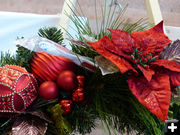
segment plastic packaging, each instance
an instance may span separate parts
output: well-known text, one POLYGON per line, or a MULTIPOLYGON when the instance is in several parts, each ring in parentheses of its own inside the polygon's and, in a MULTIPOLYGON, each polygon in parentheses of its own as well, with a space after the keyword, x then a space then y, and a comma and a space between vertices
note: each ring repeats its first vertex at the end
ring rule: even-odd
POLYGON ((76 64, 80 66, 82 66, 92 71, 96 70, 96 68, 95 63, 91 59, 77 55, 78 54, 75 54, 66 48, 52 41, 45 38, 40 37, 38 36, 34 36, 34 37, 26 39, 19 39, 15 41, 15 44, 18 45, 22 46, 30 50, 38 53, 45 52, 52 55, 57 56, 62 56, 71 60, 76 64))

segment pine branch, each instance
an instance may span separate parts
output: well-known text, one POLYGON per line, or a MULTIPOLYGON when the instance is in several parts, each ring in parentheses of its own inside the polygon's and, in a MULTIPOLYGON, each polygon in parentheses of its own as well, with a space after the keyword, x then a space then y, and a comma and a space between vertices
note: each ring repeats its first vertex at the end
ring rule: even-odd
POLYGON ((31 72, 31 64, 30 66, 31 62, 32 58, 33 58, 34 52, 27 49, 21 46, 17 45, 16 56, 15 54, 16 59, 19 64, 19 66, 24 67, 25 67, 28 72, 31 72))
POLYGON ((8 64, 9 65, 21 65, 21 62, 17 60, 17 58, 9 53, 10 52, 3 53, 5 52, 1 52, 0 61, 0 67, 4 66, 8 64))
POLYGON ((57 29, 56 27, 50 27, 48 28, 43 28, 39 29, 39 31, 38 35, 42 37, 46 38, 55 42, 61 45, 63 41, 63 32, 62 34, 61 29, 57 29))

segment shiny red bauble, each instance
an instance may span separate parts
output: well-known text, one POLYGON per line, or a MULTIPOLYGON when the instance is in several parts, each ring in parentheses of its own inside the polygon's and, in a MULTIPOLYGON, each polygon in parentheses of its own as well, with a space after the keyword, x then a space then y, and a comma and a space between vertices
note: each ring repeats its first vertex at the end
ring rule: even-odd
POLYGON ((58 103, 60 104, 63 111, 64 111, 63 114, 67 114, 71 111, 72 107, 72 100, 62 100, 58 103))
POLYGON ((61 90, 70 91, 74 90, 77 86, 78 84, 76 76, 72 71, 65 71, 59 74, 61 75, 58 76, 57 83, 58 85, 61 90))
POLYGON ((80 102, 84 100, 85 99, 84 92, 83 88, 78 88, 77 91, 76 89, 72 95, 72 97, 73 101, 78 102, 80 102))
POLYGON ((42 83, 42 82, 47 81, 56 81, 59 74, 64 71, 67 70, 73 71, 75 68, 76 67, 74 63, 70 60, 64 57, 60 56, 54 56, 44 52, 40 53, 37 53, 34 55, 32 60, 31 65, 32 74, 36 77, 38 81, 42 83))
POLYGON ((59 93, 58 86, 52 81, 47 81, 43 83, 42 83, 39 88, 39 92, 38 90, 39 95, 42 99, 49 100, 57 98, 59 93))

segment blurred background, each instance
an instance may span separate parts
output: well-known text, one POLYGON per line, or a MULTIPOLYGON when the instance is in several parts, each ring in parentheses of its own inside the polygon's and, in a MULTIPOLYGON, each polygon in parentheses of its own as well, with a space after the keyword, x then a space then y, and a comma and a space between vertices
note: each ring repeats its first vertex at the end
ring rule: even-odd
MULTIPOLYGON (((21 12, 31 13, 46 14, 56 14, 61 13, 62 8, 63 6, 64 0, 0 0, 0 11, 4 11, 21 12)), ((172 26, 176 26, 180 27, 180 0, 159 0, 161 9, 163 16, 166 25, 172 26)), ((146 18, 146 11, 144 3, 144 0, 117 0, 124 6, 127 4, 129 4, 125 17, 131 19, 129 20, 133 22, 141 18, 146 18)), ((95 20, 95 13, 93 13, 94 9, 94 0, 78 0, 81 5, 82 9, 87 17, 92 20, 95 20)), ((97 11, 101 12, 101 7, 100 9, 101 2, 102 4, 104 0, 97 0, 98 4, 98 6, 97 11)))

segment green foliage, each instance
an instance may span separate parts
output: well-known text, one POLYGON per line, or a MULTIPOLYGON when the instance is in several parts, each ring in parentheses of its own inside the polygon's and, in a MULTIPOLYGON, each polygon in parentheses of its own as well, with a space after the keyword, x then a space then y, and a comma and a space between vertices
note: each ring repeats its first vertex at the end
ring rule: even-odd
MULTIPOLYGON (((150 27, 146 19, 140 19, 136 22, 132 24, 126 19, 122 19, 125 14, 126 10, 128 6, 127 5, 122 9, 120 13, 116 14, 116 12, 117 6, 110 7, 110 11, 106 9, 107 1, 105 0, 104 3, 104 8, 101 7, 101 13, 97 12, 97 0, 94 0, 95 9, 94 10, 96 18, 95 25, 96 26, 95 31, 92 27, 90 23, 90 21, 87 17, 87 20, 83 18, 81 19, 77 16, 86 16, 82 10, 81 6, 77 0, 77 6, 71 7, 69 5, 69 7, 73 14, 71 15, 70 16, 67 12, 66 14, 74 24, 77 30, 76 31, 77 35, 76 36, 78 40, 85 41, 85 42, 88 40, 83 38, 83 36, 88 35, 86 36, 92 37, 97 40, 101 39, 104 35, 106 35, 111 38, 110 32, 106 29, 121 29, 130 33, 131 33, 134 31, 142 31, 150 27), (98 18, 102 18, 102 20, 98 20, 98 18), (75 11, 73 10, 75 7, 75 11)), ((74 52, 81 55, 93 58, 99 54, 95 52, 86 48, 80 47, 74 44, 72 46, 73 53, 74 52)), ((72 34, 67 31, 69 37, 72 38, 72 34)), ((75 31, 74 27, 70 29, 73 31, 75 31)), ((115 2, 113 1, 115 0, 111 0, 111 3, 115 2)))
POLYGON ((65 117, 72 126, 72 129, 77 132, 80 132, 81 134, 90 133, 92 129, 96 127, 96 121, 100 120, 105 131, 106 129, 110 135, 111 134, 116 135, 118 132, 122 134, 130 134, 136 132, 137 134, 152 135, 162 135, 164 130, 164 123, 160 121, 157 117, 150 113, 144 106, 139 103, 135 97, 128 88, 126 80, 128 75, 123 75, 119 73, 116 73, 104 76, 101 75, 100 71, 93 73, 87 71, 81 68, 77 72, 86 75, 86 82, 85 89, 87 97, 86 96, 87 100, 74 106, 73 111, 65 117))
POLYGON ((160 129, 157 127, 163 124, 159 120, 155 120, 153 115, 143 106, 139 103, 128 88, 128 85, 126 81, 127 78, 126 75, 122 75, 119 73, 103 76, 101 76, 99 72, 99 76, 97 73, 96 76, 92 82, 97 82, 97 84, 89 84, 90 88, 88 90, 92 92, 88 94, 92 96, 90 99, 92 98, 92 103, 97 107, 95 108, 98 113, 100 118, 103 122, 110 133, 110 129, 114 128, 120 132, 122 133, 129 132, 135 130, 140 133, 143 133, 149 135, 161 135, 162 133, 160 129))
POLYGON ((80 47, 76 45, 75 45, 70 46, 72 47, 72 51, 76 54, 78 54, 82 56, 87 56, 85 57, 93 58, 94 59, 96 55, 97 57, 98 53, 96 51, 92 51, 89 49, 82 47, 80 47))
POLYGON ((59 44, 62 44, 63 40, 63 32, 62 34, 61 29, 57 29, 56 27, 51 27, 47 28, 43 28, 39 29, 39 31, 38 35, 42 37, 46 38, 55 42, 59 44))
POLYGON ((17 60, 17 58, 9 53, 10 52, 3 53, 5 52, 1 52, 0 61, 0 67, 4 66, 8 64, 9 65, 20 65, 21 62, 17 60))
POLYGON ((48 108, 48 112, 52 115, 50 115, 55 124, 55 126, 58 130, 58 134, 61 135, 66 135, 66 132, 64 131, 70 132, 68 133, 72 132, 67 123, 65 123, 65 120, 62 115, 63 114, 63 110, 62 110, 60 105, 58 104, 54 105, 56 106, 50 107, 48 108))
POLYGON ((169 116, 171 119, 175 119, 180 120, 180 85, 177 89, 177 96, 176 97, 172 97, 171 100, 171 102, 169 112, 169 116))
POLYGON ((74 132, 78 132, 82 134, 83 135, 85 135, 87 133, 91 133, 93 127, 94 129, 95 127, 95 120, 97 120, 97 116, 98 117, 96 113, 91 107, 87 105, 83 106, 78 106, 80 105, 75 104, 72 112, 65 116, 65 117, 70 124, 72 129, 74 132))
POLYGON ((19 66, 24 67, 25 67, 28 72, 31 72, 31 65, 30 64, 34 54, 34 52, 27 49, 21 46, 17 45, 16 56, 17 61, 19 62, 19 66))
POLYGON ((18 45, 17 46, 16 54, 15 55, 11 55, 9 52, 5 53, 1 53, 0 62, 0 67, 3 66, 8 65, 6 64, 11 65, 15 65, 23 67, 27 68, 25 69, 30 72, 31 71, 30 62, 33 56, 34 52, 31 51, 25 48, 18 45))

